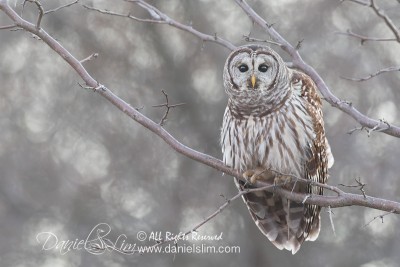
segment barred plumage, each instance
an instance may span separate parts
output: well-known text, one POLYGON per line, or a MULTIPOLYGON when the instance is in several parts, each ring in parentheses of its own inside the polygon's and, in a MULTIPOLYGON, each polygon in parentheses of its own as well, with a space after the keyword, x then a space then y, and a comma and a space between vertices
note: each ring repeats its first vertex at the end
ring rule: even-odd
MULTIPOLYGON (((246 174, 262 173, 258 178, 275 182, 280 179, 286 179, 289 175, 313 180, 325 184, 328 176, 327 170, 333 163, 333 158, 325 134, 320 100, 314 82, 305 74, 287 67, 278 54, 268 47, 251 45, 241 47, 231 53, 226 62, 224 70, 224 85, 229 98, 223 121, 221 136, 222 151, 224 163, 246 174)), ((307 205, 296 203, 264 191, 245 194, 243 197, 252 217, 260 229, 277 248, 290 250, 295 254, 305 240, 315 240, 318 236, 320 229, 320 207, 313 205, 307 205)), ((323 194, 322 188, 298 183, 294 183, 293 191, 312 194, 323 194)), ((235 180, 239 190, 252 186, 235 180)))

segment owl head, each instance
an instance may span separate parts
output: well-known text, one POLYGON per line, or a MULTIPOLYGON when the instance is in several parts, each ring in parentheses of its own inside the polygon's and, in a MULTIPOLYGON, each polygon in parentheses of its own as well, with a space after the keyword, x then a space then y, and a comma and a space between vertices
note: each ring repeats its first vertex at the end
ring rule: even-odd
POLYGON ((226 91, 231 98, 235 96, 258 97, 276 95, 278 90, 282 90, 289 87, 283 85, 287 85, 289 71, 281 57, 277 53, 267 46, 255 45, 247 45, 239 47, 230 54, 226 61, 223 75, 224 77, 224 84, 226 91))

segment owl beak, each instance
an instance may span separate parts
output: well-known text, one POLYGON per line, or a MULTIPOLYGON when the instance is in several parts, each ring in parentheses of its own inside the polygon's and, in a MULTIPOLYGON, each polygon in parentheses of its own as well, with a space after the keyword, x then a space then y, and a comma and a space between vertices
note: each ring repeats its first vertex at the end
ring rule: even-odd
POLYGON ((254 74, 251 76, 251 82, 253 90, 254 89, 256 82, 256 78, 254 74))

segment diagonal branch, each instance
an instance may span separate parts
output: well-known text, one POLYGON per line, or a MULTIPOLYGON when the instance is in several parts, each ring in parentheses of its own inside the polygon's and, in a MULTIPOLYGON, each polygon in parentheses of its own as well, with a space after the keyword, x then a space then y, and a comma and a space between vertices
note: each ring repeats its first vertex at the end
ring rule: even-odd
POLYGON ((394 67, 390 67, 382 69, 379 70, 374 73, 368 75, 360 78, 357 78, 341 77, 347 80, 355 81, 360 82, 366 81, 381 74, 389 72, 395 72, 400 71, 400 66, 392 66, 394 67))
POLYGON ((123 14, 106 10, 99 9, 94 7, 83 5, 84 8, 102 13, 104 14, 121 17, 125 17, 139 22, 155 23, 162 24, 166 24, 179 29, 190 33, 194 35, 200 39, 204 42, 213 42, 221 45, 231 50, 235 50, 236 46, 224 39, 220 37, 215 33, 214 35, 208 35, 201 32, 195 29, 190 25, 186 25, 179 22, 171 18, 156 8, 141 0, 135 1, 129 1, 125 0, 125 1, 134 3, 138 5, 142 8, 146 10, 151 17, 150 19, 145 19, 136 17, 130 14, 123 14))
POLYGON ((365 6, 369 6, 370 4, 369 2, 361 0, 341 0, 341 2, 343 2, 347 1, 352 2, 365 6))
POLYGON ((387 211, 389 212, 386 212, 383 214, 376 216, 368 222, 363 226, 364 228, 368 226, 374 221, 378 219, 381 219, 381 223, 384 223, 384 217, 393 213, 392 211, 387 211))
POLYGON ((7 25, 5 26, 0 26, 0 30, 11 29, 17 28, 16 27, 16 25, 7 25))
POLYGON ((376 5, 375 0, 370 0, 370 6, 379 17, 382 18, 388 27, 392 32, 396 38, 397 42, 399 42, 400 44, 400 30, 386 14, 381 8, 376 5))
POLYGON ((78 3, 80 1, 78 0, 74 0, 76 1, 63 5, 58 7, 54 9, 45 11, 44 14, 48 14, 54 12, 56 12, 64 8, 69 7, 73 5, 78 3))
POLYGON ((111 11, 108 10, 95 8, 87 5, 82 5, 85 9, 96 11, 100 13, 110 15, 119 17, 123 17, 127 18, 140 22, 157 23, 161 24, 165 24, 166 22, 158 20, 152 19, 145 19, 139 18, 134 16, 129 13, 127 14, 123 14, 111 11))
MULTIPOLYGON (((236 177, 243 182, 247 182, 240 173, 226 165, 222 161, 211 156, 197 151, 190 148, 181 143, 177 140, 161 126, 142 114, 136 109, 117 96, 106 87, 94 79, 83 66, 81 62, 43 29, 38 29, 35 24, 28 22, 20 17, 8 4, 7 0, 0 0, 0 8, 10 19, 14 21, 15 25, 37 36, 70 65, 89 87, 102 96, 132 119, 162 139, 170 146, 179 153, 189 158, 227 174, 236 177)), ((309 183, 315 186, 320 186, 336 192, 337 196, 307 195, 290 191, 280 187, 266 187, 265 191, 272 192, 295 202, 302 203, 313 204, 325 207, 329 206, 332 208, 348 206, 362 206, 389 212, 400 214, 400 203, 388 200, 344 192, 338 188, 328 185, 316 183, 302 178, 297 178, 298 181, 309 183)), ((258 181, 253 185, 256 187, 271 186, 267 183, 258 181)))

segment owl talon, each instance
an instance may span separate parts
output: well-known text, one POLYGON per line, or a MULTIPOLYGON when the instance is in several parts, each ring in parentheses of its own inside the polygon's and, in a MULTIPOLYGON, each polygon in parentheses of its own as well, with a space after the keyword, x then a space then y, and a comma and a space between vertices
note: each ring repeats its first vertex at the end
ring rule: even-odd
POLYGON ((257 168, 253 170, 247 170, 247 171, 243 173, 243 176, 249 184, 254 184, 258 181, 266 181, 272 178, 273 178, 274 174, 268 170, 266 169, 261 168, 257 168))
POLYGON ((288 184, 292 182, 292 178, 291 176, 279 175, 281 176, 276 176, 274 179, 274 185, 277 186, 282 186, 288 184))
POLYGON ((291 184, 293 181, 291 176, 279 175, 281 176, 276 176, 274 179, 274 189, 279 188, 277 187, 283 188, 287 190, 294 190, 294 186, 291 186, 291 184))
POLYGON ((255 172, 252 170, 248 170, 246 171, 245 171, 242 175, 245 180, 246 180, 246 184, 252 184, 255 182, 252 182, 252 177, 253 177, 255 172))

